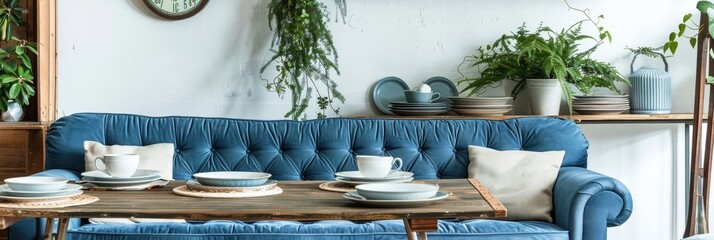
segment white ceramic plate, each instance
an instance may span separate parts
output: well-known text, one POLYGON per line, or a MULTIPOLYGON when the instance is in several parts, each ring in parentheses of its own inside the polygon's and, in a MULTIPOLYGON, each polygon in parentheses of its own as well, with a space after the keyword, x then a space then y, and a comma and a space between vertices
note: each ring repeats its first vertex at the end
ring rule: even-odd
POLYGON ((359 181, 353 180, 346 178, 340 177, 336 177, 335 180, 337 181, 346 183, 350 185, 354 186, 362 184, 375 183, 393 183, 408 182, 414 180, 414 178, 413 177, 409 177, 397 179, 393 179, 380 181, 359 181))
POLYGON ((49 191, 58 190, 62 188, 66 184, 68 180, 64 178, 53 177, 43 176, 27 176, 23 177, 17 177, 5 179, 4 182, 11 188, 18 191, 49 191))
POLYGON ((137 180, 123 181, 106 181, 96 180, 92 178, 83 177, 82 180, 86 182, 94 184, 101 187, 109 187, 128 186, 137 185, 151 182, 160 179, 160 178, 161 177, 157 176, 152 178, 146 179, 137 180))
POLYGON ((453 108, 466 109, 509 109, 513 108, 513 105, 509 104, 501 105, 495 105, 475 104, 455 104, 454 103, 453 108))
POLYGON ((439 186, 434 184, 420 183, 380 183, 361 184, 355 187, 359 195, 371 200, 404 200, 427 199, 433 197, 439 191, 439 186))
POLYGON ((73 184, 68 183, 62 188, 58 190, 44 191, 17 191, 13 190, 6 185, 8 184, 0 185, 0 191, 9 196, 22 197, 52 197, 65 195, 75 190, 79 190, 83 187, 81 185, 73 184))
POLYGON ((10 195, 6 192, 1 192, 0 190, 0 199, 17 200, 55 200, 67 198, 79 195, 83 193, 83 191, 81 190, 72 190, 60 195, 45 197, 26 197, 12 196, 10 195))
POLYGON ((358 203, 363 205, 377 207, 417 207, 431 204, 436 201, 444 199, 449 197, 449 194, 444 192, 437 192, 435 196, 426 199, 404 200, 370 200, 365 198, 361 196, 356 192, 349 192, 342 195, 347 199, 358 203))
POLYGON ((572 97, 579 98, 627 98, 630 96, 628 95, 596 95, 590 96, 576 95, 572 97))
POLYGON ((84 177, 99 181, 128 181, 141 180, 150 179, 154 178, 159 177, 160 172, 155 170, 143 169, 137 169, 135 173, 130 177, 125 178, 121 178, 113 177, 103 172, 99 171, 92 171, 80 173, 83 178, 84 177))
POLYGON ((265 188, 269 188, 273 186, 277 185, 277 181, 273 180, 269 180, 262 185, 247 187, 233 187, 213 186, 209 186, 203 185, 194 179, 186 181, 186 185, 192 190, 205 191, 232 191, 241 192, 257 190, 265 188))
POLYGON ((619 114, 626 111, 627 109, 623 110, 573 110, 583 115, 604 115, 619 114))
POLYGON ((449 111, 447 110, 449 109, 435 110, 406 110, 390 109, 392 112, 398 115, 405 116, 427 116, 443 114, 449 111))
POLYGON ((513 109, 465 109, 453 108, 452 110, 458 114, 461 115, 465 115, 484 116, 501 116, 508 112, 512 110, 513 109))
POLYGON ((363 176, 359 171, 346 171, 340 172, 335 173, 335 176, 345 178, 349 180, 358 181, 374 181, 393 180, 406 178, 414 176, 412 172, 397 171, 393 172, 382 178, 367 177, 363 176))

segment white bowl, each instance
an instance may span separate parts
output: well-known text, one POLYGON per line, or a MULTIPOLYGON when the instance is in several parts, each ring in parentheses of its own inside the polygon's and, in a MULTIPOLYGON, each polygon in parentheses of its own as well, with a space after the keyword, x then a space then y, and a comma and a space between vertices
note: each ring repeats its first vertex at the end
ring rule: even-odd
POLYGON ((359 195, 371 200, 404 200, 427 199, 436 195, 439 189, 438 185, 419 183, 371 183, 369 184, 362 184, 355 187, 359 195))
POLYGON ((206 172, 193 174, 193 176, 200 184, 208 186, 242 187, 246 187, 255 186, 261 185, 267 182, 272 175, 268 173, 256 172, 227 171, 226 171, 221 172, 206 172))
POLYGON ((54 191, 62 189, 64 187, 68 180, 64 178, 53 177, 37 176, 28 176, 24 177, 9 178, 4 180, 8 187, 16 191, 54 191))

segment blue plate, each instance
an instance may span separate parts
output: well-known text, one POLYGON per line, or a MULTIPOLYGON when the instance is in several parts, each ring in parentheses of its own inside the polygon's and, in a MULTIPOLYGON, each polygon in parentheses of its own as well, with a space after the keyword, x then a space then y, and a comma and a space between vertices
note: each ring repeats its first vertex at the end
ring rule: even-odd
POLYGON ((385 77, 377 82, 374 86, 372 98, 375 105, 381 112, 387 114, 392 115, 396 115, 390 111, 389 106, 390 102, 396 102, 401 101, 406 102, 404 91, 409 89, 408 85, 404 81, 397 77, 385 77))
POLYGON ((439 76, 435 76, 428 79, 424 83, 430 86, 433 92, 440 92, 440 98, 433 102, 448 102, 448 97, 458 96, 458 90, 452 81, 444 77, 439 76))

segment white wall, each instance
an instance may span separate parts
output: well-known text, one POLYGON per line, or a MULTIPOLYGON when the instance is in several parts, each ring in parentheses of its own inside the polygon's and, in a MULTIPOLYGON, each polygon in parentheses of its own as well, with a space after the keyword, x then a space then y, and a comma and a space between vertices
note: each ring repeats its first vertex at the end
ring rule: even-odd
MULTIPOLYGON (((120 112, 150 115, 185 115, 264 119, 279 119, 289 108, 289 101, 265 91, 258 70, 269 56, 268 50, 271 34, 267 25, 267 0, 212 0, 202 12, 191 18, 179 21, 167 21, 154 16, 139 0, 58 0, 58 116, 81 112, 120 112)), ((540 22, 555 28, 565 27, 584 16, 568 9, 562 1, 530 0, 493 1, 481 0, 350 0, 348 4, 348 24, 330 23, 339 55, 342 75, 336 78, 347 101, 342 107, 343 116, 362 116, 376 114, 368 98, 372 84, 386 76, 399 76, 412 86, 430 77, 440 75, 456 80, 459 76, 456 69, 463 56, 472 54, 474 49, 515 28, 525 21, 532 28, 540 22)), ((591 142, 590 168, 620 179, 629 187, 635 200, 634 213, 626 225, 609 230, 611 239, 671 239, 681 235, 682 218, 683 168, 682 126, 669 124, 659 125, 583 125, 583 130, 591 142)), ((629 72, 630 55, 625 46, 654 46, 662 43, 679 22, 684 13, 693 12, 696 1, 667 0, 593 1, 571 0, 575 6, 590 8, 594 16, 604 14, 606 18, 602 23, 613 35, 613 42, 602 46, 597 55, 601 60, 612 62, 625 74, 629 72)), ((683 42, 676 57, 669 59, 674 91, 673 112, 691 112, 693 93, 694 51, 683 42)), ((335 17, 333 2, 326 0, 331 16, 335 17)), ((594 29, 587 25, 586 31, 593 33, 594 29)))

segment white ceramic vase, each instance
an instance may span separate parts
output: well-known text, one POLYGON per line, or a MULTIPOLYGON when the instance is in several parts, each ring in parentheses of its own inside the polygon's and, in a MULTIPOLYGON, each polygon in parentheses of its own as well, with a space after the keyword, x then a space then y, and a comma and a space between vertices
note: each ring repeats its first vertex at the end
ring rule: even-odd
POLYGON ((7 111, 3 112, 2 113, 2 120, 5 122, 18 122, 22 120, 24 116, 24 112, 21 105, 18 103, 14 102, 10 102, 9 104, 8 102, 8 107, 7 111))
POLYGON ((530 96, 530 106, 531 114, 536 115, 552 116, 559 115, 562 96, 562 88, 559 80, 555 79, 527 79, 527 83, 528 85, 527 90, 530 96))

